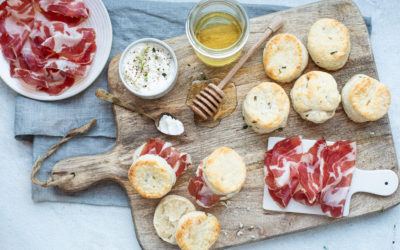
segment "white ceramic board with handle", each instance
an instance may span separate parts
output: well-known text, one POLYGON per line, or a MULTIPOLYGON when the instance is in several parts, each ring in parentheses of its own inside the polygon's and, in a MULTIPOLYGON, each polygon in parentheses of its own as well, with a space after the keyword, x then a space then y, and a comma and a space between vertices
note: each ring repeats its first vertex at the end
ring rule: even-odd
MULTIPOLYGON (((388 196, 394 193, 397 189, 399 180, 396 173, 390 170, 363 170, 356 168, 354 172, 349 192, 346 199, 343 216, 349 216, 350 204, 352 195, 359 192, 363 192, 383 196, 388 196)), ((282 208, 273 200, 269 194, 267 185, 264 185, 263 208, 270 211, 285 212, 309 214, 325 215, 322 211, 319 204, 312 206, 307 206, 292 199, 291 200, 286 208, 282 208)), ((306 152, 315 144, 316 140, 312 140, 302 139, 303 151, 306 152)), ((268 150, 272 149, 276 143, 286 138, 281 137, 269 137, 268 142, 268 150)), ((331 145, 335 142, 329 142, 326 144, 331 145)))

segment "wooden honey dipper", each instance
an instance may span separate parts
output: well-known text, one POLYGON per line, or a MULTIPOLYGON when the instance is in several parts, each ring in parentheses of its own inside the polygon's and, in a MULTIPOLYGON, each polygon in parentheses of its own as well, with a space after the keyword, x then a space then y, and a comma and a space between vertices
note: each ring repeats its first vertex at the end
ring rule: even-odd
POLYGON ((204 120, 216 113, 225 95, 222 90, 225 86, 249 58, 249 57, 253 55, 257 48, 261 46, 273 32, 277 31, 283 24, 282 19, 278 16, 272 20, 267 29, 259 40, 239 61, 228 73, 218 85, 210 84, 203 90, 198 94, 197 94, 193 100, 193 104, 190 106, 194 113, 204 120))

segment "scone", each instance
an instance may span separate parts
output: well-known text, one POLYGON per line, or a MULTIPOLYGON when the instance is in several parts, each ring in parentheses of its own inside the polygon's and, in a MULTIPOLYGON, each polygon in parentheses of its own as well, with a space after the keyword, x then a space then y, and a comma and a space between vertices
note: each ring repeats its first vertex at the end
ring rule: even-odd
POLYGON ((271 38, 266 45, 264 49, 263 56, 264 69, 265 69, 267 75, 272 79, 282 83, 290 82, 300 76, 303 71, 308 63, 308 53, 306 48, 298 38, 293 35, 289 34, 278 34, 271 38))
POLYGON ((133 164, 130 168, 128 177, 131 185, 139 194, 145 198, 149 198, 153 199, 162 197, 168 193, 176 182, 176 178, 175 173, 171 167, 164 158, 157 155, 145 154, 147 155, 140 156, 133 164))
POLYGON ((196 200, 196 201, 200 206, 208 208, 214 205, 221 200, 226 200, 232 197, 239 192, 245 182, 247 170, 244 162, 240 155, 232 149, 228 147, 222 147, 217 149, 210 155, 201 162, 196 172, 196 176, 190 180, 188 188, 189 192, 196 200))
POLYGON ((313 61, 320 67, 329 70, 337 70, 343 67, 348 60, 351 49, 350 37, 349 32, 346 26, 337 20, 329 18, 324 18, 319 20, 312 25, 308 35, 307 47, 313 61))
POLYGON ((129 171, 129 180, 131 185, 137 190, 139 194, 146 198, 161 198, 170 191, 176 180, 191 164, 191 158, 189 154, 182 152, 171 146, 171 143, 163 141, 159 138, 151 138, 145 143, 135 150, 133 157, 133 163, 129 171))
POLYGON ((293 87, 290 93, 293 106, 296 112, 304 119, 316 123, 322 123, 333 117, 341 99, 340 93, 337 88, 337 84, 334 78, 330 74, 319 71, 311 71, 298 78, 293 87))
POLYGON ((175 195, 169 195, 164 197, 157 206, 154 214, 153 223, 157 234, 160 238, 169 243, 176 245, 176 228, 179 221, 181 217, 190 212, 195 211, 194 205, 187 199, 181 196, 175 195))
POLYGON ((220 224, 218 220, 215 216, 211 214, 199 211, 196 211, 185 214, 179 221, 177 228, 176 235, 176 239, 178 244, 181 249, 186 250, 205 250, 210 249, 215 242, 218 238, 220 231, 220 224))
POLYGON ((390 105, 391 99, 390 93, 387 87, 382 83, 377 80, 362 74, 357 74, 352 77, 345 85, 342 90, 342 103, 345 111, 349 118, 355 122, 359 123, 369 121, 374 121, 383 117, 388 111, 390 105))
POLYGON ((249 91, 243 103, 242 113, 246 124, 256 132, 262 134, 271 132, 275 130, 286 126, 290 108, 290 102, 288 97, 283 88, 277 84, 272 82, 264 82, 253 88, 249 91))

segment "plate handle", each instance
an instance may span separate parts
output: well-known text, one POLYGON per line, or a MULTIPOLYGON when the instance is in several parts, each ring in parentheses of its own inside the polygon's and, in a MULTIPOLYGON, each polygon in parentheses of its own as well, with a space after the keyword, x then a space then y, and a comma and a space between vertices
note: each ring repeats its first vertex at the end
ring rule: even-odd
POLYGON ((360 192, 364 192, 378 195, 383 196, 388 196, 394 193, 397 189, 399 181, 397 175, 394 171, 385 169, 383 170, 363 170, 356 168, 353 174, 353 177, 350 192, 351 195, 360 192))

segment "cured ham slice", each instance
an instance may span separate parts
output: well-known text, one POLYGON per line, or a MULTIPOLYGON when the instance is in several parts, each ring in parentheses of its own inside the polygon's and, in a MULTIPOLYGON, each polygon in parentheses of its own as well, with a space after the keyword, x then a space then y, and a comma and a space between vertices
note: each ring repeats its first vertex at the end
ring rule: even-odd
POLYGON ((158 155, 163 158, 164 158, 174 171, 177 177, 179 176, 192 164, 190 155, 183 153, 176 149, 169 143, 162 140, 158 138, 150 138, 147 142, 142 151, 139 155, 151 154, 158 155))
POLYGON ((70 24, 77 24, 89 17, 89 11, 84 4, 82 0, 34 0, 37 4, 41 10, 42 14, 46 16, 50 20, 61 21, 70 24))
POLYGON ((62 59, 52 59, 46 60, 37 55, 33 52, 29 42, 26 43, 21 51, 17 61, 11 63, 10 71, 12 76, 15 77, 21 78, 24 82, 50 94, 57 94, 66 88, 72 86, 75 81, 75 77, 81 77, 86 75, 87 69, 86 65, 82 65, 62 59))
POLYGON ((301 140, 299 137, 291 137, 283 140, 279 142, 270 150, 266 153, 264 165, 266 173, 265 182, 267 184, 270 195, 281 207, 285 208, 289 203, 299 183, 298 176, 298 168, 301 163, 301 160, 303 152, 301 140))
POLYGON ((18 55, 31 31, 33 24, 35 13, 32 5, 30 0, 9 0, 3 1, 0 5, 0 43, 4 56, 9 60, 16 60, 18 55))
POLYGON ((349 191, 354 170, 355 170, 356 150, 356 143, 349 141, 339 141, 330 146, 329 145, 322 155, 325 163, 325 168, 323 176, 323 186, 320 199, 321 207, 322 211, 329 216, 334 217, 342 217, 347 196, 349 191))
POLYGON ((196 177, 190 179, 189 183, 188 188, 189 193, 195 198, 197 203, 201 206, 207 208, 211 207, 220 201, 223 196, 218 195, 212 192, 212 191, 206 184, 203 176, 203 172, 201 167, 203 163, 201 163, 196 173, 196 177))
POLYGON ((59 22, 50 22, 39 17, 35 21, 33 31, 29 34, 34 46, 33 47, 34 52, 44 58, 49 58, 56 57, 78 63, 83 64, 89 64, 92 62, 96 48, 95 40, 96 36, 95 32, 92 28, 72 27, 69 26, 65 23, 59 22))
POLYGON ((319 198, 319 194, 322 188, 322 182, 324 166, 323 162, 322 155, 326 149, 327 144, 325 139, 319 139, 309 150, 309 151, 302 156, 302 164, 300 164, 298 169, 299 179, 299 185, 293 197, 297 201, 307 205, 313 205, 318 203, 319 198))

